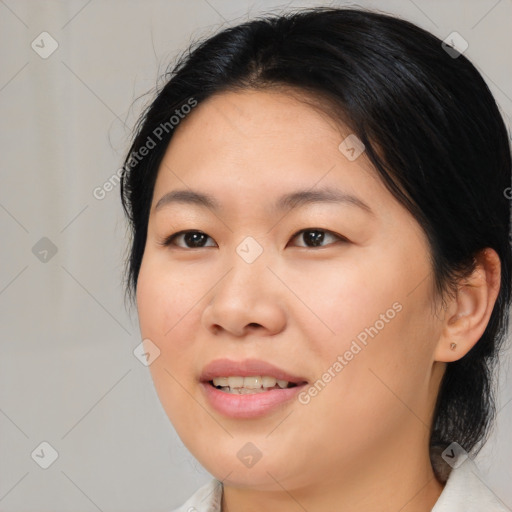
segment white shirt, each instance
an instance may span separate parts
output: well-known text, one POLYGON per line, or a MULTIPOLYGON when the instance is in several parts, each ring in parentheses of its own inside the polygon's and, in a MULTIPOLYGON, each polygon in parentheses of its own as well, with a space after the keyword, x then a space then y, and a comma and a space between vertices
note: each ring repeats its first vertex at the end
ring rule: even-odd
MULTIPOLYGON (((452 469, 442 492, 431 512, 512 512, 512 504, 504 504, 483 481, 473 461, 469 458, 457 468, 452 469)), ((213 479, 194 493, 192 497, 180 507, 171 512, 221 512, 221 506, 223 487, 220 481, 213 479)))

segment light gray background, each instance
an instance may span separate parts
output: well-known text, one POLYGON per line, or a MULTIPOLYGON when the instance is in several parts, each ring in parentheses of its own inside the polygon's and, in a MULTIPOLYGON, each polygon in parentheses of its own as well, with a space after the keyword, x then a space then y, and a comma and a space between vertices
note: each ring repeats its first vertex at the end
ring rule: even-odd
MULTIPOLYGON (((0 224, 1 228, 0 293, 1 340, 0 379, 0 511, 167 511, 178 505, 211 477, 188 453, 171 426, 154 391, 149 372, 131 353, 141 340, 135 311, 125 311, 121 278, 127 237, 117 186, 100 201, 92 193, 116 172, 128 147, 130 130, 148 97, 133 101, 152 87, 169 62, 194 39, 271 9, 283 10, 284 2, 219 0, 83 1, 0 0, 0 35, 2 63, 0 67, 0 224), (43 440, 49 442, 60 455, 45 471, 30 456, 43 440), (44 30, 58 42, 58 49, 44 60, 30 46, 44 30), (34 245, 45 236, 57 247, 57 253, 43 263, 33 252, 34 245)), ((510 68, 512 0, 435 1, 388 0, 350 3, 393 13, 415 22, 443 39, 456 30, 470 43, 466 55, 481 69, 504 113, 512 113, 512 81, 510 68)), ((476 461, 488 486, 512 509, 512 440, 512 392, 509 357, 503 361, 498 399, 499 416, 493 436, 476 461)), ((289 8, 328 4, 296 1, 289 8)))

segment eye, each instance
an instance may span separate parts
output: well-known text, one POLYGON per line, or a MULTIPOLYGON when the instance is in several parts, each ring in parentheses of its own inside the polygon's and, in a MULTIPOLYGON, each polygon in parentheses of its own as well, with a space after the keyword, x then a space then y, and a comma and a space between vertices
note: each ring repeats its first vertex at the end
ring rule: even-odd
MULTIPOLYGON (((210 236, 203 232, 194 230, 188 230, 173 234, 163 239, 159 244, 165 246, 176 246, 180 248, 188 249, 210 247, 216 247, 215 243, 205 246, 205 242, 209 239, 213 241, 210 236), (175 242, 182 239, 182 244, 175 242)), ((333 244, 337 241, 347 241, 347 239, 330 231, 318 228, 309 228, 297 232, 291 239, 292 241, 302 236, 302 240, 305 245, 298 245, 301 247, 322 247, 330 244, 323 244, 326 240, 333 239, 333 244)))
POLYGON ((341 236, 326 230, 318 228, 309 228, 300 231, 293 236, 292 239, 293 240, 300 237, 305 244, 299 247, 321 247, 331 244, 327 244, 321 245, 326 239, 326 235, 328 241, 329 237, 335 241, 347 241, 347 239, 341 236))
POLYGON ((181 248, 189 249, 190 248, 199 248, 208 247, 204 243, 207 239, 211 238, 206 234, 200 231, 189 230, 176 233, 165 238, 165 239, 159 243, 164 246, 168 246, 175 245, 181 248), (185 244, 185 246, 175 243, 175 241, 182 239, 185 244))

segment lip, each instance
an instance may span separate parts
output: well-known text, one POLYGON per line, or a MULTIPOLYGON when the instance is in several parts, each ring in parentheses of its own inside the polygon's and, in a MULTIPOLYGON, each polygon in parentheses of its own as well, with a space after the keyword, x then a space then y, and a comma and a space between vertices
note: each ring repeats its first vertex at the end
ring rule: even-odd
POLYGON ((256 418, 270 414, 278 409, 288 406, 296 396, 307 384, 307 380, 299 376, 295 376, 284 370, 262 360, 248 359, 238 362, 227 359, 218 359, 206 365, 200 377, 200 386, 209 405, 219 413, 230 418, 247 419, 256 418), (259 376, 257 375, 274 377, 279 380, 284 380, 295 383, 295 387, 280 389, 273 389, 258 393, 241 395, 224 392, 214 387, 210 382, 214 377, 229 376, 259 376))

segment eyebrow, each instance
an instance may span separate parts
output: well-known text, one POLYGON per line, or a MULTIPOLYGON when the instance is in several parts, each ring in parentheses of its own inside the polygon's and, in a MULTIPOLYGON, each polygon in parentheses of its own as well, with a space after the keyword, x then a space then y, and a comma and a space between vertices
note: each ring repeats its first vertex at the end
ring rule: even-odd
MULTIPOLYGON (((318 203, 339 203, 346 204, 358 207, 373 215, 374 213, 366 203, 356 196, 331 188, 324 188, 316 190, 300 190, 285 194, 278 199, 272 208, 273 212, 278 213, 302 206, 307 204, 318 203)), ((211 195, 191 190, 180 189, 169 192, 162 196, 156 204, 153 210, 156 212, 168 205, 176 203, 194 205, 209 209, 213 211, 219 211, 222 205, 211 195)))

